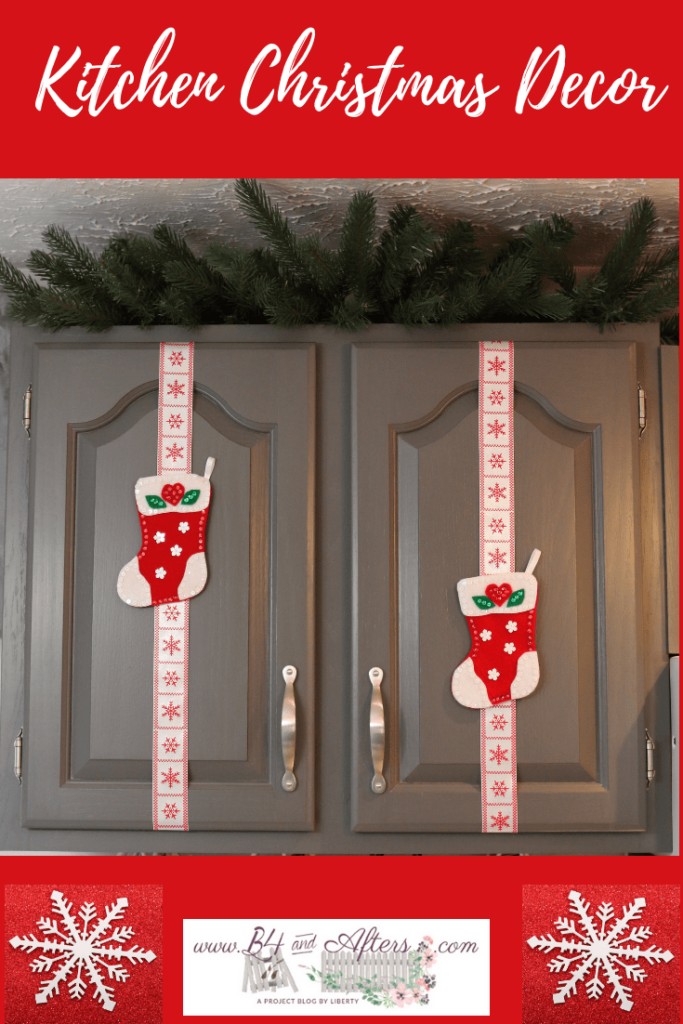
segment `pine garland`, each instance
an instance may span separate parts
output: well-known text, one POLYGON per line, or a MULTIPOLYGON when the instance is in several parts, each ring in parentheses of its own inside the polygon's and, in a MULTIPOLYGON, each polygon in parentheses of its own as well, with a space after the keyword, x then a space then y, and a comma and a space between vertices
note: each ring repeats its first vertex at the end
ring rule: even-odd
POLYGON ((263 237, 263 247, 249 249, 233 244, 213 244, 203 257, 194 253, 181 234, 164 224, 156 225, 151 236, 121 234, 113 237, 98 257, 61 227, 49 226, 43 234, 45 249, 30 252, 27 275, 0 255, 0 286, 9 297, 8 316, 53 331, 72 325, 99 331, 118 325, 197 325, 211 323, 269 323, 289 327, 319 322, 351 330, 379 321, 410 325, 494 321, 539 322, 577 321, 606 326, 613 323, 661 320, 663 341, 678 340, 678 246, 652 250, 656 213, 651 199, 643 198, 632 207, 626 224, 598 270, 580 279, 567 253, 576 231, 570 221, 557 215, 530 224, 488 256, 477 243, 473 224, 459 220, 437 228, 413 207, 397 203, 382 231, 378 228, 376 202, 371 193, 359 191, 351 198, 342 224, 338 249, 325 247, 316 235, 299 236, 257 181, 242 178, 234 185, 239 206, 263 237))

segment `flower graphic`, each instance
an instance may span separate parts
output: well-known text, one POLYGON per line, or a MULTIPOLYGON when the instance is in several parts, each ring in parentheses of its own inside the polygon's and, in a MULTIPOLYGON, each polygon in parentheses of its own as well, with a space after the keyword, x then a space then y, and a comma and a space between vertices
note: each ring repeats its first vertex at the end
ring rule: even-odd
POLYGON ((305 968, 310 981, 320 981, 323 991, 357 991, 364 1001, 375 1007, 392 1010, 398 1007, 422 1007, 430 1004, 430 990, 436 987, 436 974, 427 972, 434 967, 437 956, 433 948, 433 938, 427 934, 403 956, 397 956, 393 953, 366 953, 359 955, 353 965, 339 963, 338 954, 323 954, 321 968, 311 966, 305 968))
POLYGON ((423 953, 422 960, 422 965, 424 969, 432 968, 435 964, 437 959, 437 954, 431 948, 423 953))
POLYGON ((399 983, 394 989, 390 989, 389 992, 390 997, 396 1006, 403 1006, 410 1005, 414 1000, 413 991, 407 988, 405 983, 399 983))

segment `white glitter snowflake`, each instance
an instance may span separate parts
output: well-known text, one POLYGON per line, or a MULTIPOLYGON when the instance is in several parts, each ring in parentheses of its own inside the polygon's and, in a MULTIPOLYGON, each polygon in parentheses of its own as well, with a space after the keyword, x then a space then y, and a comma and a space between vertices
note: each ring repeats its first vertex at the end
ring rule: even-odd
POLYGON ((39 939, 32 933, 28 936, 15 936, 9 940, 12 947, 30 953, 40 951, 41 955, 30 963, 31 970, 36 973, 52 971, 51 976, 43 982, 35 996, 36 1004, 44 1004, 59 993, 61 983, 67 981, 70 998, 81 1000, 90 983, 94 989, 92 997, 99 1002, 104 1010, 112 1011, 116 1004, 114 987, 106 984, 106 980, 124 982, 128 979, 129 973, 121 962, 136 964, 153 961, 156 957, 154 953, 136 945, 126 948, 122 945, 136 933, 128 926, 112 928, 112 924, 124 916, 129 901, 124 897, 116 899, 112 905, 105 908, 104 916, 98 918, 95 904, 88 902, 83 903, 77 915, 72 914, 73 906, 59 890, 51 892, 52 905, 56 918, 43 917, 36 923, 44 938, 39 939))
POLYGON ((589 913, 591 904, 573 889, 568 895, 568 902, 574 913, 574 918, 559 917, 554 925, 565 938, 556 938, 550 934, 541 937, 533 936, 527 940, 530 947, 545 953, 556 951, 562 954, 547 962, 550 973, 569 972, 568 978, 560 983, 553 996, 553 1003, 559 1004, 576 994, 579 983, 584 982, 589 999, 599 999, 608 983, 611 987, 610 998, 615 999, 622 1010, 630 1011, 634 1005, 631 996, 632 989, 625 981, 643 982, 648 975, 638 962, 653 964, 673 960, 673 953, 653 945, 646 949, 641 947, 642 942, 652 934, 649 927, 633 927, 625 934, 630 922, 639 919, 647 902, 641 896, 622 908, 622 916, 616 919, 613 905, 608 902, 601 903, 594 914, 589 913))

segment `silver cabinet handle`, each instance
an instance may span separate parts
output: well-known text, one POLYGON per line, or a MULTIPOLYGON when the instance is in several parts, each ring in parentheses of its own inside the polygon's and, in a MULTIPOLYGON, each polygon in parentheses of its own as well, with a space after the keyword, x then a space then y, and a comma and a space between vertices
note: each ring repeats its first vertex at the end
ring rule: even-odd
POLYGON ((374 773, 371 783, 372 792, 378 794, 384 793, 387 786, 386 780, 383 775, 385 747, 385 733, 384 710, 380 688, 383 678, 383 672, 381 668, 375 667, 370 670, 369 677, 373 690, 370 709, 370 739, 374 773))
POLYGON ((282 754, 285 770, 281 783, 283 789, 288 792, 294 791, 297 787, 297 780, 293 770, 295 761, 296 737, 296 708, 294 692, 294 683, 297 677, 297 669, 291 665, 287 665, 282 671, 285 684, 285 690, 282 707, 281 732, 282 754))

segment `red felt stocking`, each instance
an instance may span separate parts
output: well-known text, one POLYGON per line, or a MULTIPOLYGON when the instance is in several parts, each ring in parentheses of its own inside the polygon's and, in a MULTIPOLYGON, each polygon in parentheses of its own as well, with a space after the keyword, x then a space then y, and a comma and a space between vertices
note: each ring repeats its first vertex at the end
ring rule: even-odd
POLYGON ((471 646, 468 656, 455 670, 452 677, 452 692, 456 700, 468 707, 483 708, 526 696, 536 688, 539 678, 539 667, 535 641, 535 628, 537 593, 537 581, 533 573, 540 552, 534 552, 525 572, 493 574, 462 579, 457 586, 461 609, 467 620, 471 638, 471 646))
POLYGON ((142 532, 142 544, 137 556, 124 566, 118 577, 118 594, 128 604, 138 607, 163 604, 186 600, 201 592, 206 584, 207 570, 205 551, 205 535, 211 494, 210 475, 215 461, 209 458, 204 476, 188 473, 171 473, 139 479, 135 488, 136 503, 142 532))

